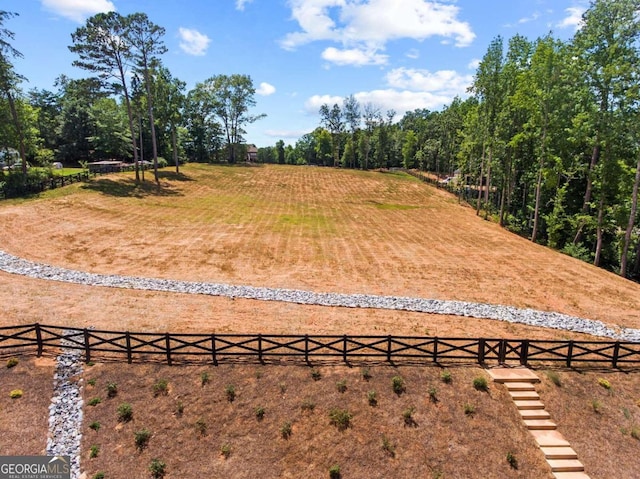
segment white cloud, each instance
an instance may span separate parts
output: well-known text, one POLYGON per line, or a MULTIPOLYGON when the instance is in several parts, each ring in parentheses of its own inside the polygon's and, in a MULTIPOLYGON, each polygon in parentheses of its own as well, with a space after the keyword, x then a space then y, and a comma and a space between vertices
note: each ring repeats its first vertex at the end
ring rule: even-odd
POLYGON ((406 112, 418 109, 423 109, 436 110, 451 102, 452 96, 423 91, 410 91, 406 90, 400 91, 393 89, 385 89, 358 93, 353 96, 362 104, 370 103, 379 107, 383 110, 393 110, 396 112, 395 121, 399 120, 406 112))
POLYGON ((339 65, 352 65, 356 66, 373 65, 382 65, 387 63, 388 56, 375 53, 375 50, 371 50, 367 51, 356 48, 352 49, 346 49, 340 50, 333 47, 329 47, 322 52, 322 58, 332 63, 339 65))
POLYGON ((329 54, 342 61, 347 54, 355 51, 366 52, 369 58, 384 57, 377 54, 389 41, 407 38, 419 41, 435 36, 452 39, 458 47, 470 45, 475 37, 470 25, 458 19, 459 7, 433 0, 404 0, 400 2, 396 0, 290 0, 293 18, 300 27, 300 31, 289 33, 281 42, 281 46, 286 49, 293 49, 301 45, 317 41, 333 41, 343 45, 343 50, 334 49, 329 54))
POLYGON ((274 86, 268 83, 264 82, 260 83, 258 90, 257 88, 255 93, 261 96, 268 96, 274 93, 275 93, 276 89, 274 86))
POLYGON ((309 133, 309 129, 301 130, 288 130, 272 129, 268 129, 270 130, 265 130, 264 134, 271 137, 282 139, 297 139, 306 134, 309 133))
POLYGON ((236 0, 236 9, 242 11, 244 10, 246 4, 250 3, 254 0, 236 0))
POLYGON ((529 17, 525 17, 518 20, 518 24, 523 24, 531 22, 537 20, 539 17, 540 19, 540 13, 536 12, 535 12, 529 17))
POLYGON ((316 114, 319 110, 322 105, 326 104, 331 106, 335 104, 342 105, 343 101, 343 97, 339 96, 323 95, 315 95, 306 100, 304 107, 308 113, 316 114))
POLYGON ((196 30, 180 27, 179 30, 179 36, 181 40, 179 44, 180 48, 187 54, 195 56, 201 56, 205 55, 211 40, 207 35, 203 34, 196 30))
POLYGON ((467 64, 468 69, 476 71, 479 66, 480 66, 481 60, 476 58, 470 61, 468 65, 467 64))
POLYGON ((420 56, 420 51, 414 48, 412 49, 410 49, 406 54, 405 52, 405 56, 411 59, 418 59, 420 56))
POLYGON ((41 0, 44 8, 64 17, 79 23, 83 23, 87 18, 95 14, 104 12, 115 11, 115 5, 109 0, 41 0))
POLYGON ((582 23, 582 15, 587 9, 583 7, 570 7, 564 10, 567 15, 557 26, 560 28, 573 28, 577 30, 579 29, 582 23))
POLYGON ((464 94, 473 81, 473 75, 461 75, 455 71, 451 70, 444 70, 433 72, 426 70, 402 68, 397 68, 387 73, 386 78, 388 85, 395 89, 410 90, 415 92, 430 93, 434 93, 439 96, 447 96, 451 97, 464 94))

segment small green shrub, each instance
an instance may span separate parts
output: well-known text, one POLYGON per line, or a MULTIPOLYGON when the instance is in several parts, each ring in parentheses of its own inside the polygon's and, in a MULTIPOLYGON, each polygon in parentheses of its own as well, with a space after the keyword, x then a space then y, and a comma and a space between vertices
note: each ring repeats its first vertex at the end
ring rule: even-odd
POLYGON ((429 398, 431 402, 436 403, 438 402, 437 391, 438 390, 434 387, 430 387, 428 391, 429 395, 429 398))
POLYGON ((413 415, 415 412, 415 407, 412 406, 404 410, 402 414, 403 420, 405 425, 408 426, 416 426, 416 423, 414 418, 413 415))
POLYGON ((98 455, 100 450, 100 446, 96 445, 92 445, 90 448, 90 458, 96 458, 98 455))
POLYGON ((406 386, 404 380, 401 376, 394 376, 392 379, 392 389, 395 394, 399 395, 406 391, 406 386))
POLYGON ((634 426, 631 429, 630 433, 631 437, 637 440, 640 440, 640 427, 634 426))
POLYGON ((226 397, 229 402, 233 402, 234 401, 236 397, 236 393, 235 386, 233 385, 227 385, 225 388, 225 393, 226 397))
POLYGON ((607 380, 603 378, 599 378, 598 380, 598 384, 605 389, 610 390, 612 386, 611 387, 611 383, 607 380))
POLYGON ((94 378, 90 379, 86 382, 91 386, 95 386, 96 382, 96 379, 94 378))
POLYGON ((175 415, 179 417, 183 415, 184 411, 184 405, 181 400, 176 403, 175 410, 175 415))
POLYGON ((512 469, 517 470, 518 468, 518 462, 516 456, 511 452, 507 452, 506 458, 508 463, 512 469))
POLYGON ((97 432, 98 432, 101 426, 101 423, 97 421, 93 421, 89 426, 89 428, 97 432))
POLYGON ((91 367, 95 365, 95 362, 91 361, 90 361, 85 364, 90 367, 91 367))
POLYGON ((392 457, 395 457, 395 445, 386 435, 382 434, 382 448, 385 453, 392 457))
POLYGON ((488 389, 488 383, 486 378, 482 376, 479 376, 473 379, 473 385, 476 390, 481 391, 487 391, 488 389))
POLYGON ((117 383, 113 382, 109 382, 107 385, 107 395, 109 398, 113 398, 117 395, 118 389, 117 383))
POLYGON ((95 406, 101 403, 102 401, 100 397, 94 397, 88 401, 88 405, 91 406, 95 406))
POLYGON ((562 383, 561 384, 561 379, 558 373, 555 371, 548 370, 547 372, 546 370, 546 374, 549 379, 555 386, 560 387, 561 387, 562 383))
POLYGON ((261 407, 256 407, 254 412, 257 419, 260 421, 264 418, 265 411, 264 407, 259 406, 261 407))
POLYGON ((335 408, 330 410, 329 415, 331 424, 335 426, 338 430, 343 431, 351 426, 351 422, 353 418, 353 414, 345 409, 341 409, 335 408))
POLYGON ((311 376, 314 381, 317 381, 321 379, 321 372, 316 368, 312 368, 311 372, 311 376))
POLYGON ((127 403, 121 403, 117 409, 118 420, 121 422, 128 422, 132 419, 133 415, 132 408, 131 404, 127 403))
POLYGON ((15 390, 10 391, 9 395, 11 399, 17 399, 22 397, 23 395, 23 390, 19 389, 15 389, 15 390))
POLYGON ((336 383, 337 390, 341 393, 342 393, 346 392, 347 388, 347 384, 346 380, 341 380, 336 383))
POLYGON ((362 375, 362 377, 365 381, 369 381, 370 380, 372 376, 369 367, 363 367, 361 371, 362 375))
POLYGON ((367 395, 368 403, 371 406, 375 407, 378 403, 377 394, 375 390, 370 390, 372 391, 368 391, 367 395))
POLYGON ((289 439, 292 433, 292 426, 291 422, 287 421, 282 424, 282 425, 280 429, 281 436, 285 439, 289 439))
POLYGON ((99 471, 93 475, 92 478, 93 479, 104 479, 105 477, 105 473, 101 471, 99 471))
POLYGON ((151 432, 145 428, 134 433, 134 439, 136 447, 140 452, 147 447, 149 441, 151 436, 151 432))
POLYGON ((312 412, 314 410, 316 405, 315 402, 310 399, 305 399, 302 403, 300 408, 304 411, 312 412))
POLYGON ((9 368, 9 369, 15 367, 19 362, 20 361, 16 358, 10 358, 7 360, 6 367, 9 368))
POLYGON ((447 384, 451 383, 452 381, 452 377, 451 373, 447 370, 443 370, 440 375, 441 381, 447 384))
POLYGON ((286 383, 279 383, 279 389, 281 393, 281 394, 285 394, 287 390, 287 386, 286 383))
POLYGON ((329 475, 330 479, 340 479, 341 477, 340 466, 336 464, 336 465, 331 466, 329 469, 329 475))
POLYGON ((210 379, 209 373, 205 371, 206 372, 202 372, 200 378, 201 376, 201 386, 204 386, 209 383, 210 379))
POLYGON ((153 385, 154 396, 167 395, 168 393, 168 381, 165 379, 160 379, 153 385))
POLYGON ((149 470, 151 474, 154 479, 159 479, 163 478, 166 473, 166 465, 167 464, 156 458, 153 458, 149 466, 149 470))
POLYGON ((231 446, 228 444, 223 444, 220 449, 220 452, 224 459, 228 459, 230 457, 231 453, 231 446))
POLYGON ((195 428, 199 435, 202 436, 206 436, 208 427, 206 422, 204 418, 200 417, 195 423, 195 428))
POLYGON ((602 402, 597 399, 593 399, 591 402, 591 404, 592 408, 595 413, 600 413, 601 411, 602 406, 602 402))
POLYGON ((463 407, 464 413, 469 416, 474 414, 476 410, 474 405, 470 403, 465 403, 463 407))

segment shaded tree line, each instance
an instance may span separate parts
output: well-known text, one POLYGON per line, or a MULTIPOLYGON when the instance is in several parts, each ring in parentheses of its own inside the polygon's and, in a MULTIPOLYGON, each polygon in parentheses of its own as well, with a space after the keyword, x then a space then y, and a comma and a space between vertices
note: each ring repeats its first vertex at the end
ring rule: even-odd
POLYGON ((44 165, 59 161, 69 165, 103 159, 133 161, 136 166, 136 182, 141 180, 139 165, 144 161, 153 164, 156 182, 158 163, 171 161, 179 171, 180 161, 226 161, 233 163, 242 158, 245 126, 264 116, 249 113, 256 104, 254 83, 248 75, 215 75, 186 91, 186 83, 172 75, 162 62, 162 55, 168 51, 163 41, 165 29, 153 23, 143 12, 124 16, 116 12, 100 13, 88 19, 84 25, 71 34, 70 51, 78 55, 72 64, 89 72, 92 76, 82 79, 71 79, 63 75, 59 76, 51 89, 32 89, 25 93, 21 87, 26 79, 15 71, 12 60, 22 56, 11 44, 15 34, 4 26, 16 13, 0 11, 0 162, 16 161, 16 151, 21 159, 23 176, 27 174, 27 164, 44 165))

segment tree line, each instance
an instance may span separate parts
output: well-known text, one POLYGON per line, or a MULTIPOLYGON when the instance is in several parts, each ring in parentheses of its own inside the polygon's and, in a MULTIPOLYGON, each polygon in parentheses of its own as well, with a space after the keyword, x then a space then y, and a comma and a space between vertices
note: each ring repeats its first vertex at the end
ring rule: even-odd
POLYGON ((584 13, 581 26, 569 41, 561 41, 550 34, 532 41, 517 34, 505 42, 499 35, 491 42, 478 67, 466 99, 457 98, 440 111, 414 110, 394 123, 394 111, 383 112, 372 104, 361 105, 350 95, 341 104, 323 105, 320 109, 321 125, 292 146, 279 145, 259 151, 260 159, 280 163, 305 163, 367 169, 397 167, 434 172, 438 178, 454 176, 453 183, 484 218, 493 217, 499 224, 532 240, 636 280, 640 279, 640 224, 638 214, 638 191, 640 183, 640 19, 637 0, 595 0, 584 13))
POLYGON ((146 14, 138 13, 124 16, 116 12, 100 13, 91 17, 71 35, 70 51, 78 55, 72 64, 92 74, 87 78, 73 80, 61 74, 54 82, 54 91, 33 88, 26 93, 20 88, 26 79, 15 70, 12 60, 23 55, 11 45, 15 33, 4 26, 16 13, 0 11, 0 161, 6 164, 12 160, 21 165, 22 175, 27 176, 27 164, 48 165, 55 161, 72 164, 103 159, 133 160, 136 167, 136 181, 141 181, 139 165, 146 159, 153 164, 156 182, 158 178, 158 160, 170 159, 178 171, 181 160, 235 162, 244 155, 243 144, 246 125, 263 117, 249 112, 256 105, 254 84, 248 75, 214 75, 187 91, 185 83, 176 77, 162 64, 161 56, 168 51, 163 41, 165 30, 151 21, 146 14))

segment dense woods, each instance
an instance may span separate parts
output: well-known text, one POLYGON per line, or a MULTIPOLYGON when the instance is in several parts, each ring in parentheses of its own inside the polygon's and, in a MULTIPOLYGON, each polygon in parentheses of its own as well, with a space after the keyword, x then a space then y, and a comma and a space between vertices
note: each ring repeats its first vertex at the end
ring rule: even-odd
MULTIPOLYGON (((398 116, 394 110, 384 111, 374 104, 360 104, 352 94, 341 103, 320 108, 320 125, 290 146, 283 141, 258 150, 258 162, 333 166, 364 169, 399 167, 430 172, 474 206, 478 213, 523 236, 632 279, 640 280, 640 224, 638 212, 638 193, 640 182, 640 21, 636 0, 595 0, 583 15, 583 23, 570 41, 560 41, 551 34, 534 40, 517 35, 509 39, 495 37, 481 60, 466 98, 457 98, 437 112, 420 109, 398 116)), ((21 174, 27 175, 26 164, 46 166, 55 160, 70 164, 109 158, 133 161, 169 162, 178 168, 181 161, 241 161, 246 155, 244 127, 262 116, 250 113, 255 104, 253 83, 248 75, 213 75, 190 90, 162 64, 164 30, 139 13, 124 17, 114 12, 95 15, 72 34, 69 49, 79 57, 75 63, 93 75, 85 79, 58 78, 52 90, 21 90, 23 80, 11 62, 21 54, 12 47, 13 33, 8 26, 13 13, 0 12, 0 163, 21 165, 21 174)))

